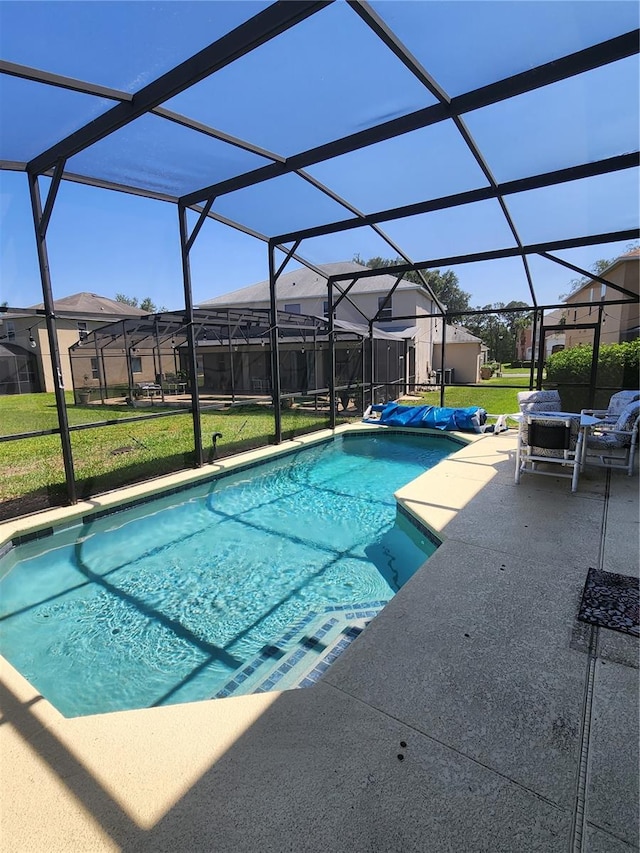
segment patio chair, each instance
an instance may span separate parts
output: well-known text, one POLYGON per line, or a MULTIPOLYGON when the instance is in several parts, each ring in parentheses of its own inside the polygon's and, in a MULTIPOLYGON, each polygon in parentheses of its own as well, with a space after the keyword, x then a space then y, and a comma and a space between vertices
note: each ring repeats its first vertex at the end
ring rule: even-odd
POLYGON ((640 399, 627 404, 614 424, 603 422, 596 425, 587 436, 583 459, 584 464, 610 468, 626 469, 628 475, 632 476, 637 443, 640 419, 640 399))
POLYGON ((613 394, 610 399, 608 406, 606 410, 585 409, 581 410, 581 414, 586 414, 601 418, 604 423, 615 424, 624 409, 631 403, 640 400, 640 391, 636 391, 624 390, 613 394))
POLYGON ((518 405, 522 414, 539 411, 544 412, 561 412, 561 401, 559 392, 555 390, 522 391, 517 394, 518 405))
POLYGON ((161 392, 161 386, 153 382, 139 382, 136 386, 136 391, 140 396, 149 397, 154 397, 156 394, 161 392))
POLYGON ((581 463, 583 438, 578 417, 547 416, 527 413, 523 415, 519 428, 516 455, 515 483, 519 485, 521 473, 530 473, 567 478, 571 478, 571 491, 576 492, 581 463), (566 469, 564 470, 551 470, 552 467, 566 469))

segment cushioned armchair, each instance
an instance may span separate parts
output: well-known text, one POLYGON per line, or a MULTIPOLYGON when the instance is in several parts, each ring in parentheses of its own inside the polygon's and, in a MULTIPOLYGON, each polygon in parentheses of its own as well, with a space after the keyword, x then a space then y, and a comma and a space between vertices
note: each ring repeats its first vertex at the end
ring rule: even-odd
POLYGON ((640 391, 636 391, 624 390, 613 394, 610 399, 607 410, 582 409, 582 414, 588 414, 600 418, 606 423, 615 424, 625 408, 631 403, 640 400, 640 391))
POLYGON ((603 467, 626 469, 628 475, 632 475, 637 444, 640 418, 640 399, 627 404, 613 424, 604 421, 596 425, 587 436, 584 457, 585 464, 603 467))
POLYGON ((534 414, 523 414, 519 427, 516 455, 515 484, 519 484, 522 473, 532 473, 550 476, 571 478, 571 491, 576 492, 581 462, 583 437, 578 417, 550 417, 534 414))
POLYGON ((517 395, 518 403, 520 410, 523 414, 540 411, 545 412, 557 412, 561 411, 561 401, 559 392, 556 390, 541 390, 537 391, 531 391, 519 392, 517 395))

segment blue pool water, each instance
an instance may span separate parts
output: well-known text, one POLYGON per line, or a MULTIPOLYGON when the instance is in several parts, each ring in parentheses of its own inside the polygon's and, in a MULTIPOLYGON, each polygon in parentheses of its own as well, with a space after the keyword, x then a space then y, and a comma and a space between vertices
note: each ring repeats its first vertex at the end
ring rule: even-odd
POLYGON ((407 435, 346 436, 86 524, 13 548, 0 562, 0 638, 2 654, 64 715, 73 716, 203 699, 216 695, 240 668, 266 648, 284 654, 282 639, 300 644, 301 637, 289 637, 291 626, 333 607, 388 600, 436 548, 425 536, 398 527, 393 492, 460 447, 451 439, 407 435))

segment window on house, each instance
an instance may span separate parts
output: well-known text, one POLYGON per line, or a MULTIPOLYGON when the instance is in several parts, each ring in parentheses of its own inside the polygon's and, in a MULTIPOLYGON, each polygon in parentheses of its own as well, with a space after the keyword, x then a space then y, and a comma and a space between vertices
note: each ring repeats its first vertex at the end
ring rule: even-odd
POLYGON ((142 373, 141 357, 131 357, 131 367, 132 373, 142 373))
POLYGON ((577 322, 577 310, 574 310, 574 322, 577 322))
POLYGON ((379 313, 378 320, 390 320, 393 314, 392 309, 392 299, 386 296, 378 297, 378 307, 379 313))
POLYGON ((606 295, 607 285, 603 283, 601 283, 600 296, 600 300, 604 300, 606 295))
POLYGON ((328 316, 329 308, 329 302, 327 301, 323 301, 323 316, 328 316))
POLYGON ((11 340, 15 339, 15 326, 14 322, 9 320, 10 321, 6 321, 6 333, 7 339, 11 340))
MULTIPOLYGON (((589 299, 590 303, 593 303, 594 299, 594 289, 595 288, 591 287, 589 293, 589 299)), ((589 304, 589 316, 591 316, 593 308, 593 304, 589 304)))
POLYGON ((83 321, 77 321, 77 327, 79 334, 79 340, 83 341, 88 337, 88 331, 87 322, 83 321))
POLYGON ((301 313, 301 303, 291 303, 289 304, 285 304, 284 307, 285 312, 297 314, 301 313))
POLYGON ((98 358, 91 358, 91 374, 93 379, 99 379, 98 358))

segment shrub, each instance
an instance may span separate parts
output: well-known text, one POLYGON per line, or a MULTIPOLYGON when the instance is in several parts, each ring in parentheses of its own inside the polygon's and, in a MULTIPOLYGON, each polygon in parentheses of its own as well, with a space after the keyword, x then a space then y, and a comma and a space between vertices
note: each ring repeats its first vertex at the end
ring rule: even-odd
MULTIPOLYGON (((588 404, 588 387, 590 383, 593 348, 589 346, 578 346, 552 354, 547 361, 547 382, 558 386, 561 395, 563 408, 569 411, 576 411, 588 404)), ((633 341, 601 346, 599 352, 596 385, 604 390, 596 393, 595 403, 596 407, 606 407, 613 390, 628 389, 632 390, 640 387, 640 338, 633 341)))
POLYGON ((619 386, 623 389, 634 390, 640 388, 640 338, 634 341, 600 347, 598 367, 598 386, 619 386))

